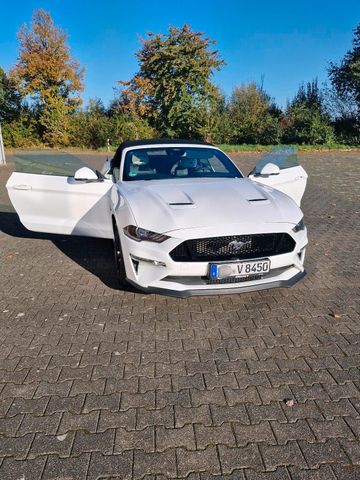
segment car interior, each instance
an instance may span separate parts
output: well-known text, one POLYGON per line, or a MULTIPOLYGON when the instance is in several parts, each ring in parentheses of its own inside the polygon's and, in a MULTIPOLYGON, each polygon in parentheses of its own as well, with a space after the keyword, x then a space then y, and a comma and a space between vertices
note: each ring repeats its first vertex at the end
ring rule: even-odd
MULTIPOLYGON (((204 151, 205 150, 176 148, 163 148, 161 149, 138 149, 127 152, 125 159, 123 178, 125 181, 134 180, 146 180, 167 179, 179 177, 185 177, 192 178, 208 176, 225 177, 232 176, 221 160, 211 153, 209 157, 204 151)), ((116 181, 119 179, 121 165, 115 156, 112 163, 112 173, 116 181)))

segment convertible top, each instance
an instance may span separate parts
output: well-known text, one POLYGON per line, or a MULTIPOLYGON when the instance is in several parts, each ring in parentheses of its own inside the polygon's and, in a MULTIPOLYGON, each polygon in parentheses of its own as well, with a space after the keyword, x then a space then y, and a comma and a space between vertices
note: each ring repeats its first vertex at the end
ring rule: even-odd
POLYGON ((147 146, 163 144, 176 144, 201 145, 214 146, 207 142, 203 141, 180 139, 176 139, 161 138, 157 139, 138 140, 128 141, 123 141, 117 149, 115 154, 112 160, 112 166, 119 167, 123 150, 130 147, 142 146, 146 147, 147 146))

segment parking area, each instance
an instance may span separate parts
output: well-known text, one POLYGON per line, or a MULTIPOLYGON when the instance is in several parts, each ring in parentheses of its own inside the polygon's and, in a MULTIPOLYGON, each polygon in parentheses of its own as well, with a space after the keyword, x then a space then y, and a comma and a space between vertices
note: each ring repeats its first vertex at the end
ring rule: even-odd
MULTIPOLYGON (((111 242, 87 238, 37 234, 24 230, 10 204, 5 188, 6 181, 14 167, 12 155, 8 155, 8 165, 0 170, 0 480, 74 479, 130 479, 163 480, 172 478, 194 480, 226 479, 237 480, 350 480, 360 477, 360 152, 325 152, 299 155, 300 162, 310 175, 303 205, 310 241, 306 258, 307 278, 290 289, 277 289, 245 294, 180 299, 122 291, 117 288, 111 242)), ((250 172, 259 154, 238 154, 233 157, 245 173, 250 172)), ((81 159, 93 166, 100 166, 106 156, 82 154, 81 159)))

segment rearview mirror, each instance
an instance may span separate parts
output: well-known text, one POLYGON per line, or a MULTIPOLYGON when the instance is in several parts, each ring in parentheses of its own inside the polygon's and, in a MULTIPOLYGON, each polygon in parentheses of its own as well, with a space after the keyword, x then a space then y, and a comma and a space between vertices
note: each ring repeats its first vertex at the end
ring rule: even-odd
POLYGON ((102 181, 102 179, 98 177, 96 173, 94 171, 87 167, 82 167, 76 171, 74 176, 74 180, 78 181, 91 182, 102 181))
POLYGON ((262 169, 260 172, 260 175, 266 176, 273 175, 278 175, 280 172, 280 168, 276 165, 273 163, 267 163, 262 169))

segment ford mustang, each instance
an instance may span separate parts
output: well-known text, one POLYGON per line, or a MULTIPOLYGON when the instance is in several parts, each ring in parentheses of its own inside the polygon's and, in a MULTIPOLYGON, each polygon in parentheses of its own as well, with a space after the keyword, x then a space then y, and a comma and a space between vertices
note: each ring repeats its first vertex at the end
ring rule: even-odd
POLYGON ((13 172, 7 183, 9 196, 24 226, 31 231, 113 239, 115 261, 120 285, 130 284, 143 291, 179 296, 230 293, 291 286, 305 275, 304 262, 307 234, 300 205, 307 181, 307 174, 297 162, 296 156, 291 148, 282 148, 265 155, 246 178, 239 169, 223 151, 213 145, 203 142, 172 140, 127 141, 121 144, 112 160, 106 162, 101 173, 86 167, 79 168, 73 176, 52 175, 40 173, 13 172))

